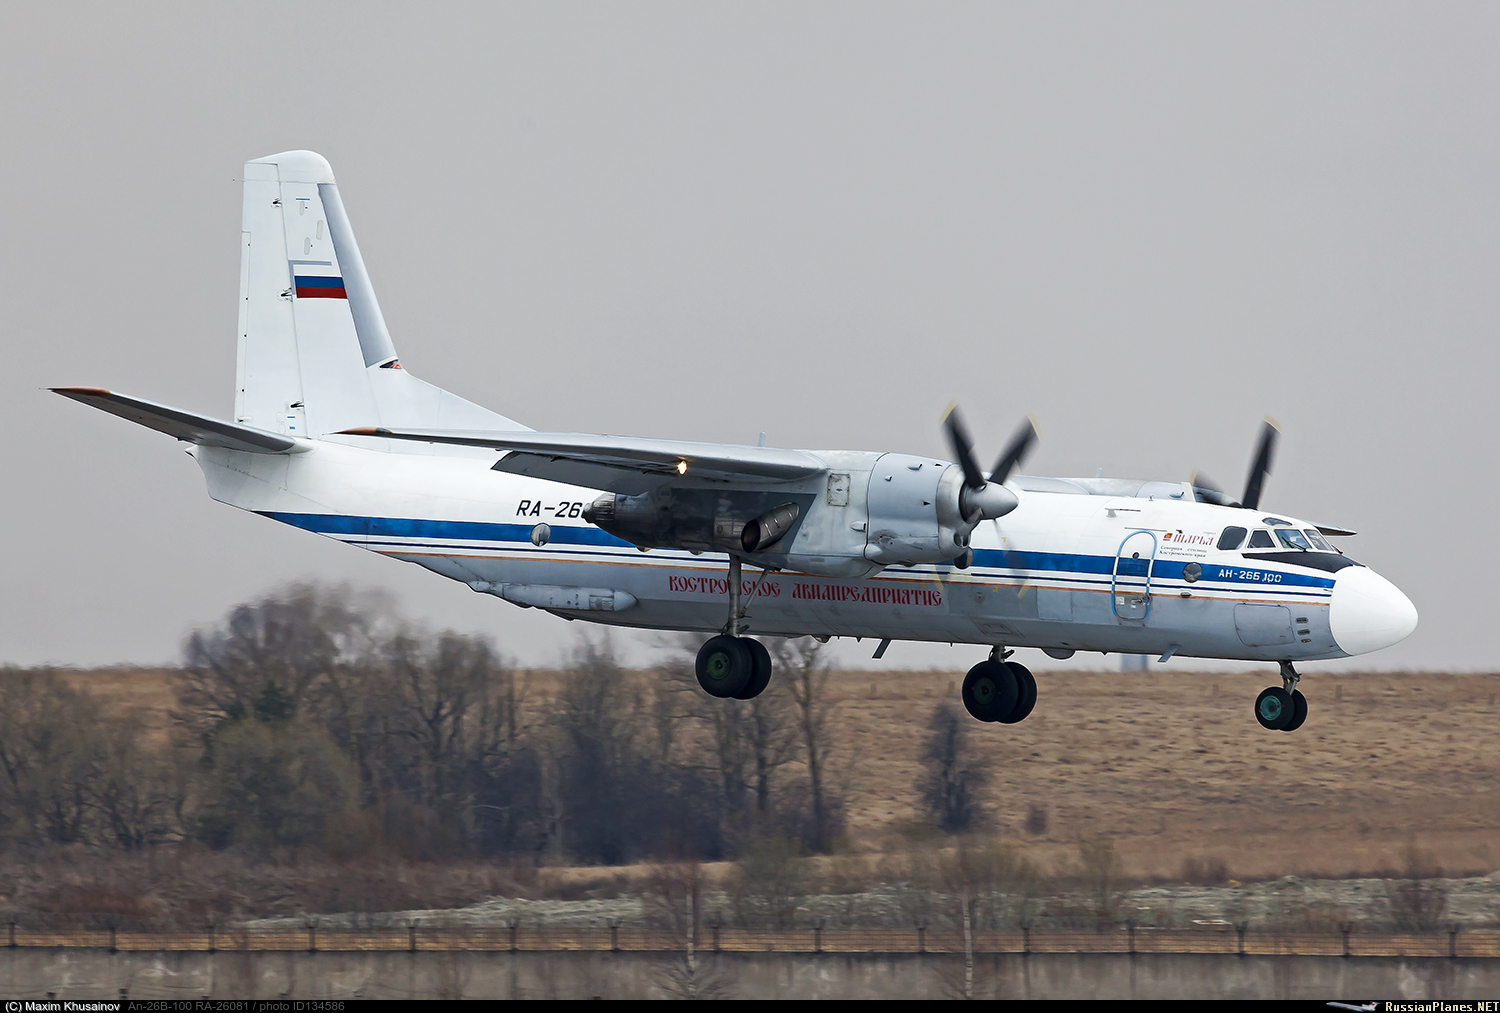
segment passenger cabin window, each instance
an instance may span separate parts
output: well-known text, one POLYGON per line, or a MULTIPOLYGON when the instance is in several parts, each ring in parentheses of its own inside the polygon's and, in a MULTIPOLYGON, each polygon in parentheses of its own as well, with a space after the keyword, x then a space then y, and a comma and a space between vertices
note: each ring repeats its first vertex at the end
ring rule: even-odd
POLYGON ((1337 551, 1322 535, 1316 528, 1304 529, 1305 534, 1314 547, 1321 551, 1330 552, 1335 552, 1337 551))
POLYGON ((1277 528, 1274 533, 1285 547, 1306 550, 1311 550, 1311 545, 1301 532, 1294 528, 1277 528))
POLYGON ((1274 548, 1274 543, 1269 532, 1263 529, 1257 529, 1251 534, 1247 548, 1274 548))
POLYGON ((1217 545, 1218 550, 1237 550, 1244 540, 1247 531, 1244 527, 1230 526, 1225 528, 1218 540, 1217 545))

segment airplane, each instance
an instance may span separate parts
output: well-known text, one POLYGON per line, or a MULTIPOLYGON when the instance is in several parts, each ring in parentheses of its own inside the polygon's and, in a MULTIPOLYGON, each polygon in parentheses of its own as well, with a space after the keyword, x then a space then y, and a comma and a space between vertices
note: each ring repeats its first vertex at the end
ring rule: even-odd
POLYGON ((963 680, 960 699, 974 719, 1003 725, 1023 721, 1037 704, 1037 679, 1010 655, 1026 647, 1066 660, 1077 651, 1276 662, 1282 679, 1258 695, 1253 714, 1266 730, 1295 731, 1308 717, 1296 664, 1365 654, 1398 643, 1417 626, 1417 609, 1395 585, 1326 541, 1355 533, 1260 508, 1278 432, 1268 420, 1238 501, 1204 478, 1182 482, 1013 475, 1036 439, 1035 425, 1025 421, 986 474, 959 411, 950 409, 943 426, 955 461, 895 452, 805 450, 537 431, 414 377, 399 361, 328 161, 312 151, 290 151, 251 160, 244 165, 237 373, 233 422, 98 388, 64 386, 53 391, 187 442, 214 500, 433 571, 514 604, 565 618, 626 627, 708 633, 694 665, 701 688, 716 698, 753 699, 768 686, 774 665, 760 637, 873 638, 878 659, 893 641, 951 642, 990 648, 963 680))

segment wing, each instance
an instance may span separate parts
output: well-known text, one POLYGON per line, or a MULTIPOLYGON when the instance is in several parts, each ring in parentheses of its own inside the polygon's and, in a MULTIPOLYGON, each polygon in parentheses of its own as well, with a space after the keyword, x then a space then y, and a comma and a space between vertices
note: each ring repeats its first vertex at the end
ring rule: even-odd
POLYGON ((494 466, 494 470, 633 495, 677 479, 723 482, 752 480, 784 482, 806 478, 827 470, 823 462, 811 454, 795 450, 570 433, 460 431, 361 428, 346 430, 342 434, 491 448, 510 452, 494 466))
POLYGON ((202 445, 255 453, 293 453, 301 450, 296 440, 256 428, 212 418, 99 388, 85 387, 51 388, 54 392, 187 442, 202 445))

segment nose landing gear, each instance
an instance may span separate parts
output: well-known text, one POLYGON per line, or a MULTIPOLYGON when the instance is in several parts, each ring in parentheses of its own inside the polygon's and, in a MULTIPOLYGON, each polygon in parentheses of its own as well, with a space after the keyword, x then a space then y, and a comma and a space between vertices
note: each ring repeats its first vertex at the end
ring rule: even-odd
POLYGON ((1013 724, 1022 720, 1032 712, 1037 698, 1037 686, 1031 672, 1022 665, 1004 660, 1008 652, 996 646, 988 659, 974 666, 966 675, 961 690, 961 699, 970 715, 980 721, 1013 724))
POLYGON ((1291 662, 1283 661, 1280 665, 1284 687, 1269 687, 1260 693, 1255 703, 1255 716, 1262 727, 1272 730, 1294 731, 1301 727, 1307 718, 1308 708, 1306 697, 1295 688, 1301 677, 1295 670, 1291 662))

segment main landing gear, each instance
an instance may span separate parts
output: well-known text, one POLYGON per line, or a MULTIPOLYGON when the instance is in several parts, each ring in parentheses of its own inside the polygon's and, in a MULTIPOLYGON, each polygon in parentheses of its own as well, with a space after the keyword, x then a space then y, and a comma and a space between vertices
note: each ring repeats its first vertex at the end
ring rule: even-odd
POLYGON ((1295 688, 1300 679, 1291 662, 1283 661, 1280 665, 1283 687, 1269 687, 1261 692, 1255 701, 1255 716, 1262 727, 1273 730, 1294 731, 1301 727, 1309 713, 1306 697, 1295 688))
POLYGON ((976 665, 967 673, 962 686, 961 695, 964 706, 971 716, 982 721, 1012 724, 1021 721, 1031 713, 1037 698, 1037 685, 1032 673, 1022 665, 1004 660, 1007 653, 998 647, 991 650, 990 658, 976 665))
POLYGON ((768 650, 758 641, 745 637, 718 635, 705 642, 697 654, 695 669, 700 686, 712 696, 745 700, 752 699, 764 691, 771 679, 772 663, 768 650))
MULTIPOLYGON (((767 688, 774 668, 769 652, 761 642, 740 635, 745 610, 741 605, 742 564, 738 558, 731 556, 729 569, 730 601, 729 619, 722 633, 707 640, 698 651, 695 663, 695 674, 701 687, 713 697, 746 700, 755 698, 767 688)), ((752 601, 770 570, 762 572, 751 594, 752 601)))

